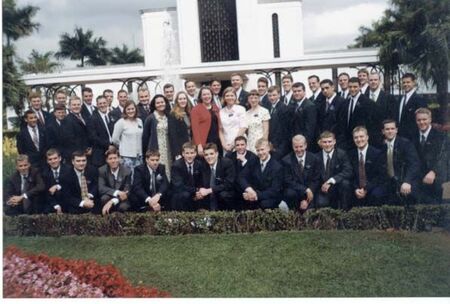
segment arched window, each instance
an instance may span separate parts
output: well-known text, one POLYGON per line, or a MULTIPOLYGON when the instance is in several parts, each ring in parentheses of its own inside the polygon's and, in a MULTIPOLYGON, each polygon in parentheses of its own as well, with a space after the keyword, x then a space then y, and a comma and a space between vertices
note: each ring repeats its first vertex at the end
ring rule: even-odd
POLYGON ((273 15, 272 13, 272 22, 273 42, 273 46, 274 58, 279 58, 280 56, 280 50, 279 33, 279 29, 278 14, 274 13, 273 15))

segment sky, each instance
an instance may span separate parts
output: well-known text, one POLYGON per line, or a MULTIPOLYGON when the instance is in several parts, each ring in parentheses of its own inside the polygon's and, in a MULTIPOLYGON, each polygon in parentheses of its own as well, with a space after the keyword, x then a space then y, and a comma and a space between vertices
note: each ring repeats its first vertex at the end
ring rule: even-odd
MULTIPOLYGON (((34 48, 41 53, 49 51, 56 52, 59 48, 58 42, 61 34, 66 32, 72 34, 76 26, 93 30, 95 37, 102 37, 108 42, 107 47, 119 47, 124 43, 130 48, 143 48, 142 28, 139 10, 144 9, 159 8, 171 6, 176 6, 176 0, 26 0, 16 0, 17 6, 30 5, 38 6, 40 9, 33 20, 41 24, 38 32, 34 32, 31 36, 16 41, 16 49, 18 56, 25 60, 34 48)), ((358 35, 358 28, 363 25, 367 26, 382 16, 384 10, 388 8, 388 0, 303 0, 304 34, 304 46, 305 52, 312 52, 322 50, 328 50, 345 49, 358 35)), ((73 61, 64 61, 64 68, 74 67, 78 62, 73 61)))

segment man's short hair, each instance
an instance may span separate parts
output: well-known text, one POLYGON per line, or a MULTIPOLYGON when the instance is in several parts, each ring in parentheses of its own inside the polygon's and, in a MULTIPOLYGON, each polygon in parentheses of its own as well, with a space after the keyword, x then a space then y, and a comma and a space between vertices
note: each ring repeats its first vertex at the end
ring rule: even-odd
POLYGON ((30 110, 25 111, 24 116, 24 118, 28 118, 28 115, 32 115, 30 114, 36 115, 36 114, 33 110, 29 109, 30 110))
POLYGON ((386 124, 393 123, 395 124, 395 127, 397 127, 397 123, 396 120, 392 119, 388 118, 390 119, 386 119, 382 121, 383 128, 384 128, 386 124))
POLYGON ((335 134, 333 132, 329 131, 325 131, 321 133, 319 137, 320 140, 326 138, 330 138, 331 136, 334 140, 335 138, 335 134))
POLYGON ((298 134, 292 137, 292 142, 297 141, 302 141, 306 143, 307 143, 306 137, 304 135, 298 134))
POLYGON ((239 141, 244 141, 247 145, 247 138, 244 136, 237 136, 234 141, 235 143, 239 141))
POLYGON ((66 90, 62 89, 60 89, 56 91, 55 96, 59 94, 63 94, 67 96, 67 94, 66 90))
POLYGON ((37 91, 31 91, 28 96, 29 101, 30 100, 36 98, 41 98, 41 93, 37 91))
POLYGON ((163 90, 163 91, 169 88, 174 88, 174 85, 170 83, 166 83, 165 85, 164 83, 163 90))
POLYGON ((289 73, 290 74, 285 74, 282 78, 282 80, 287 79, 288 79, 292 82, 293 82, 293 78, 291 74, 289 73))
POLYGON ((332 80, 328 79, 325 79, 321 81, 320 84, 321 85, 325 84, 329 84, 330 86, 334 86, 334 82, 332 80))
POLYGON ((46 157, 53 156, 51 155, 57 154, 58 156, 62 156, 61 155, 58 149, 52 148, 48 150, 47 149, 46 156, 46 157))
POLYGON ((271 92, 276 91, 279 93, 280 93, 280 87, 276 85, 272 85, 274 86, 270 86, 268 89, 268 92, 271 93, 271 92))
POLYGON ((218 148, 216 144, 214 143, 207 143, 205 146, 204 151, 212 149, 213 150, 216 152, 218 152, 218 148))
POLYGON ((211 79, 209 83, 209 87, 210 86, 215 82, 219 82, 217 83, 221 84, 221 81, 219 79, 215 78, 213 79, 211 79))
POLYGON ((85 91, 86 92, 92 93, 93 92, 91 88, 89 87, 84 87, 82 90, 82 95, 85 91))
POLYGON ((56 104, 54 108, 54 111, 59 111, 63 110, 61 111, 66 111, 66 107, 62 104, 56 104))
POLYGON ((106 89, 103 91, 103 95, 104 97, 106 93, 110 93, 113 94, 113 91, 110 89, 106 89))
POLYGON ((29 159, 28 155, 24 154, 19 154, 16 158, 15 163, 17 164, 18 162, 27 161, 29 164, 29 159))
POLYGON ((367 131, 366 127, 362 126, 356 126, 352 131, 352 135, 353 135, 357 132, 363 131, 366 135, 368 135, 368 131, 367 131))
POLYGON ((369 75, 369 71, 365 68, 361 68, 363 69, 359 69, 357 74, 363 73, 367 75, 368 77, 369 75))
POLYGON ((240 80, 243 80, 243 76, 240 74, 235 72, 231 74, 230 78, 235 77, 233 76, 238 76, 242 79, 240 80))
POLYGON ((351 83, 358 83, 360 86, 360 82, 359 78, 355 77, 351 77, 348 82, 351 83))
POLYGON ((126 90, 122 89, 118 91, 117 94, 118 95, 121 93, 126 93, 128 96, 128 92, 126 90))
POLYGON ((188 83, 191 82, 193 82, 195 85, 195 82, 191 80, 186 80, 184 83, 184 87, 186 88, 188 83))
POLYGON ((308 80, 314 78, 316 78, 317 81, 320 82, 320 78, 316 75, 310 75, 308 78, 308 80))
POLYGON ((159 159, 160 155, 160 152, 158 150, 154 150, 150 149, 146 151, 145 155, 145 159, 148 159, 150 157, 158 157, 159 159))
POLYGON ((103 95, 100 95, 96 97, 96 102, 97 102, 101 99, 105 99, 107 98, 103 95))
POLYGON ((416 76, 412 73, 408 72, 404 74, 401 79, 403 80, 405 78, 409 78, 414 81, 416 80, 416 76))
POLYGON ((86 156, 85 152, 80 150, 77 150, 73 152, 71 156, 72 156, 71 159, 74 160, 76 156, 77 157, 86 157, 86 156))
POLYGON ((69 100, 69 105, 70 105, 72 101, 77 100, 81 101, 81 98, 79 96, 75 95, 73 96, 71 96, 69 100))
POLYGON ((261 138, 257 140, 255 144, 255 148, 258 148, 264 145, 267 145, 268 146, 270 150, 272 150, 272 146, 269 140, 262 138, 261 138))
POLYGON ((300 82, 296 82, 291 86, 294 88, 300 88, 298 87, 302 88, 303 92, 304 91, 306 90, 306 88, 304 84, 305 83, 300 82))
POLYGON ((120 156, 119 150, 115 147, 114 146, 110 148, 105 152, 105 158, 108 158, 110 154, 111 155, 117 155, 119 158, 120 156))
POLYGON ((258 78, 257 83, 262 82, 266 84, 267 87, 269 84, 269 80, 268 82, 267 78, 263 77, 259 77, 261 78, 258 78))
POLYGON ((338 77, 339 78, 342 76, 347 76, 347 78, 350 78, 350 75, 348 73, 344 72, 343 72, 339 74, 338 77))
POLYGON ((419 114, 426 114, 430 116, 431 119, 432 117, 432 113, 428 108, 420 107, 422 108, 418 108, 415 112, 416 117, 419 114))
POLYGON ((197 146, 191 141, 187 142, 186 142, 182 145, 182 149, 183 153, 186 149, 192 149, 196 151, 197 151, 197 146))

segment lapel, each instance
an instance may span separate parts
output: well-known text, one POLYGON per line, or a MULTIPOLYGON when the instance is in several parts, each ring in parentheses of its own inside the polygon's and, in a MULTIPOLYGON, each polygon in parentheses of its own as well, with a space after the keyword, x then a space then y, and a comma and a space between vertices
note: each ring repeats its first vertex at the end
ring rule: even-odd
MULTIPOLYGON (((113 187, 114 185, 114 176, 111 171, 111 170, 108 165, 106 168, 107 173, 106 171, 106 173, 108 181, 110 186, 113 187)), ((119 170, 118 174, 118 178, 119 180, 120 169, 119 170)))
MULTIPOLYGON (((299 165, 297 159, 296 154, 295 156, 295 152, 294 151, 291 155, 291 159, 292 165, 294 169, 294 171, 296 175, 297 176, 301 176, 300 171, 299 165)), ((306 160, 305 158, 305 162, 306 164, 306 160)))

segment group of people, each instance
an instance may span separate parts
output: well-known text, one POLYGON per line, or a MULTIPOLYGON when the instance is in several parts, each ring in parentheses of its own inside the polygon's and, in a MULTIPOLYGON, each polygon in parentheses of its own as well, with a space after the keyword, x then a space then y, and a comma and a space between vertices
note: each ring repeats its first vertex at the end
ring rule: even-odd
POLYGON ((82 97, 71 96, 66 109, 66 92, 58 91, 55 95, 56 104, 52 114, 43 110, 41 96, 34 92, 29 95, 30 109, 26 111, 17 138, 18 157, 16 161, 17 171, 10 177, 4 209, 7 214, 34 213, 81 213, 90 212, 107 214, 113 211, 155 211, 236 210, 276 208, 284 201, 291 209, 304 211, 310 208, 333 207, 347 210, 351 207, 390 204, 437 203, 441 201, 444 178, 438 174, 441 159, 445 159, 448 148, 447 135, 432 128, 432 115, 424 99, 416 93, 416 78, 409 72, 402 76, 402 85, 405 93, 397 99, 383 91, 379 74, 362 68, 356 78, 341 72, 337 85, 330 79, 321 80, 315 74, 307 78, 312 95, 307 98, 305 83, 293 81, 292 74, 282 76, 282 88, 271 86, 266 78, 258 78, 257 89, 248 92, 243 89, 243 77, 238 74, 231 74, 231 86, 223 90, 218 79, 198 89, 193 81, 185 81, 185 91, 176 92, 172 84, 163 85, 163 93, 151 97, 148 89, 138 90, 138 105, 129 99, 127 90, 117 91, 118 107, 112 108, 113 92, 106 89, 93 106, 93 91, 86 87, 82 89, 82 97))

